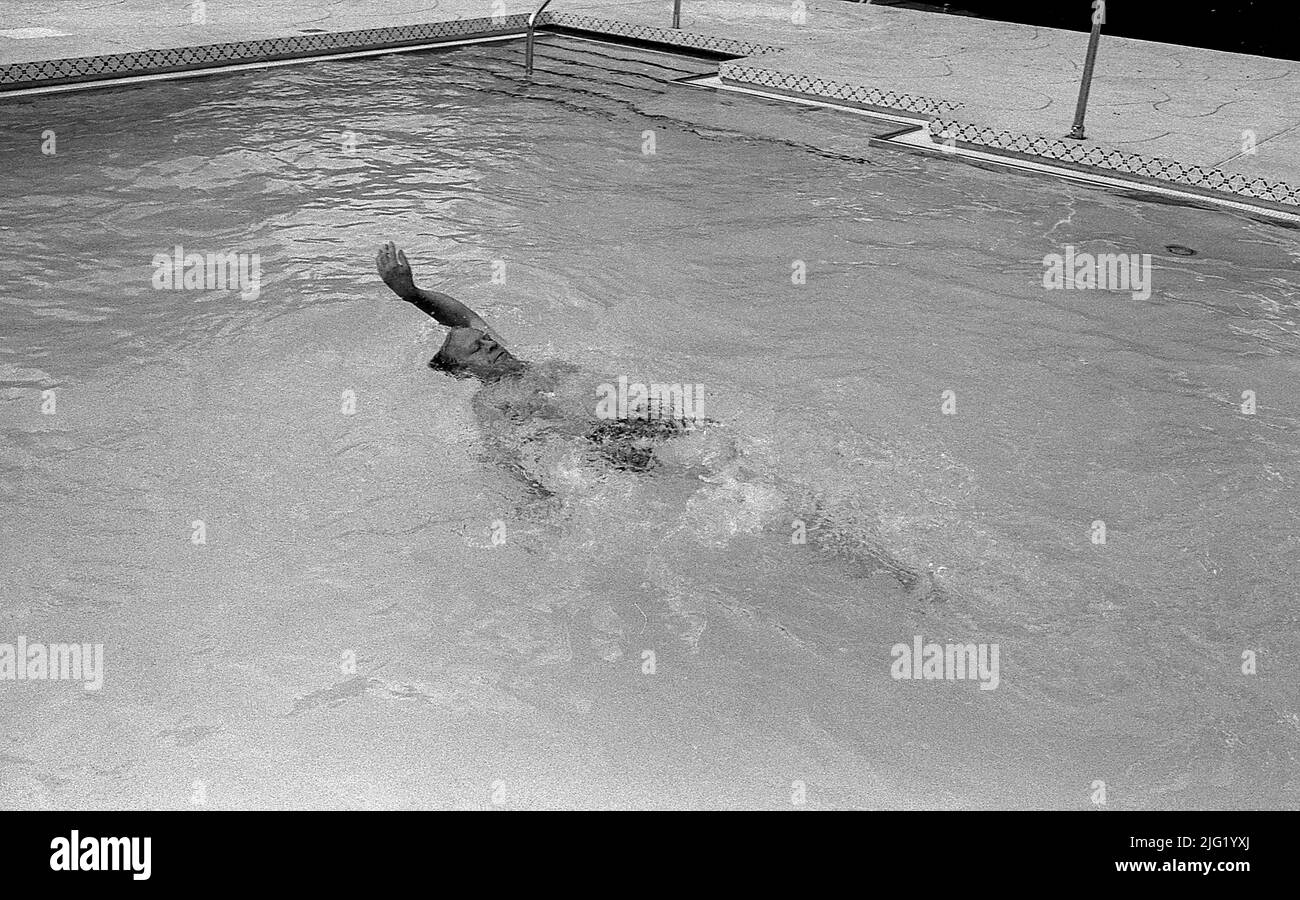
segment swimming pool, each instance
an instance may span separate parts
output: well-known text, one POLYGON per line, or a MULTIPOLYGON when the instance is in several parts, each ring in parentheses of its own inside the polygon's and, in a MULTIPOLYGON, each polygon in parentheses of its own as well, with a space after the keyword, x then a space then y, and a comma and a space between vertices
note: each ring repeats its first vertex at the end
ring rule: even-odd
POLYGON ((871 145, 895 126, 671 84, 710 63, 553 35, 540 40, 535 80, 523 81, 518 42, 316 65, 9 103, 0 136, 6 170, 3 366, 3 636, 104 643, 104 688, 3 682, 2 803, 17 807, 788 806, 797 781, 813 806, 1088 807, 1103 780, 1111 807, 1292 806, 1297 802, 1297 468, 1295 231, 1232 214, 1168 205, 871 145), (372 270, 375 247, 389 238, 408 248, 419 281, 475 306, 522 357, 569 362, 590 387, 619 378, 699 384, 735 455, 701 474, 624 472, 476 415, 477 386, 426 369, 443 331, 388 294, 372 270), (914 638, 999 645, 999 687, 892 679, 891 648, 914 638), (1044 259, 1065 252, 1151 254, 1152 294, 1043 289, 1044 259), (255 298, 233 290, 155 290, 153 258, 187 251, 258 254, 261 277, 255 298), (551 492, 540 500, 498 452, 514 441, 551 492), (933 573, 938 599, 898 572, 933 573), (1259 674, 1242 675, 1244 652, 1256 653, 1259 674))

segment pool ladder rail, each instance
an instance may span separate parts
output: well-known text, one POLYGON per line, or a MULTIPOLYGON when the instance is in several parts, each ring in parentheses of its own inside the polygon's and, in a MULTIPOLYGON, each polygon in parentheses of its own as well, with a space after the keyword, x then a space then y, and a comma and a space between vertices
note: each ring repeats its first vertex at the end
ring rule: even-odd
MULTIPOLYGON (((535 33, 537 21, 541 15, 553 0, 545 0, 530 16, 527 21, 526 47, 525 60, 526 74, 531 77, 534 66, 535 33)), ((674 0, 672 25, 673 29, 680 29, 681 0, 674 0)))
POLYGON ((534 47, 536 23, 541 14, 553 0, 545 0, 529 17, 527 23, 526 48, 526 55, 525 62, 527 75, 532 76, 534 64, 534 47))

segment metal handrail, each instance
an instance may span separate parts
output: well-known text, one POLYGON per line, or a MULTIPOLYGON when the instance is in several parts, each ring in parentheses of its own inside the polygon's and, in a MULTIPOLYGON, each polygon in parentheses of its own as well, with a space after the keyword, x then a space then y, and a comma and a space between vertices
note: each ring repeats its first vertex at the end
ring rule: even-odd
POLYGON ((536 21, 552 0, 546 0, 530 15, 527 21, 526 52, 526 74, 530 77, 533 71, 534 49, 534 40, 536 21))
POLYGON ((1105 7, 1103 2, 1101 14, 1094 14, 1093 19, 1072 129, 1067 138, 1079 140, 1085 139, 1084 121, 1096 59, 1105 7))
MULTIPOLYGON (((553 0, 545 0, 530 16, 527 21, 526 48, 525 60, 526 74, 531 77, 534 67, 534 50, 536 23, 539 17, 553 0)), ((680 29, 681 7, 681 0, 674 0, 672 29, 680 29)))

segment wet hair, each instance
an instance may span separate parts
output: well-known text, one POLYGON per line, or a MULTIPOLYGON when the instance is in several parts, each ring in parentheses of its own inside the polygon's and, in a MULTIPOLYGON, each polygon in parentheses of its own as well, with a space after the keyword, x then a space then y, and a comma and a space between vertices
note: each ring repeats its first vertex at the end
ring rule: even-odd
POLYGON ((474 373, 458 359, 450 350, 452 333, 448 333, 441 347, 428 364, 430 368, 458 378, 467 378, 474 377, 474 373))
POLYGON ((447 353, 444 345, 428 363, 428 367, 456 377, 469 377, 470 373, 466 371, 465 367, 447 353))

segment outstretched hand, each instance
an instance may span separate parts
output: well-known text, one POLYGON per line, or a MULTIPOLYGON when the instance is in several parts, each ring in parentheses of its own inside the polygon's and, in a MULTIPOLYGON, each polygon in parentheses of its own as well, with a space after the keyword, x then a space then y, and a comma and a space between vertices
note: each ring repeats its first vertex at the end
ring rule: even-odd
POLYGON ((382 279, 399 297, 408 298, 417 292, 410 265, 403 251, 397 248, 393 242, 387 242, 378 252, 376 260, 378 273, 382 279))

